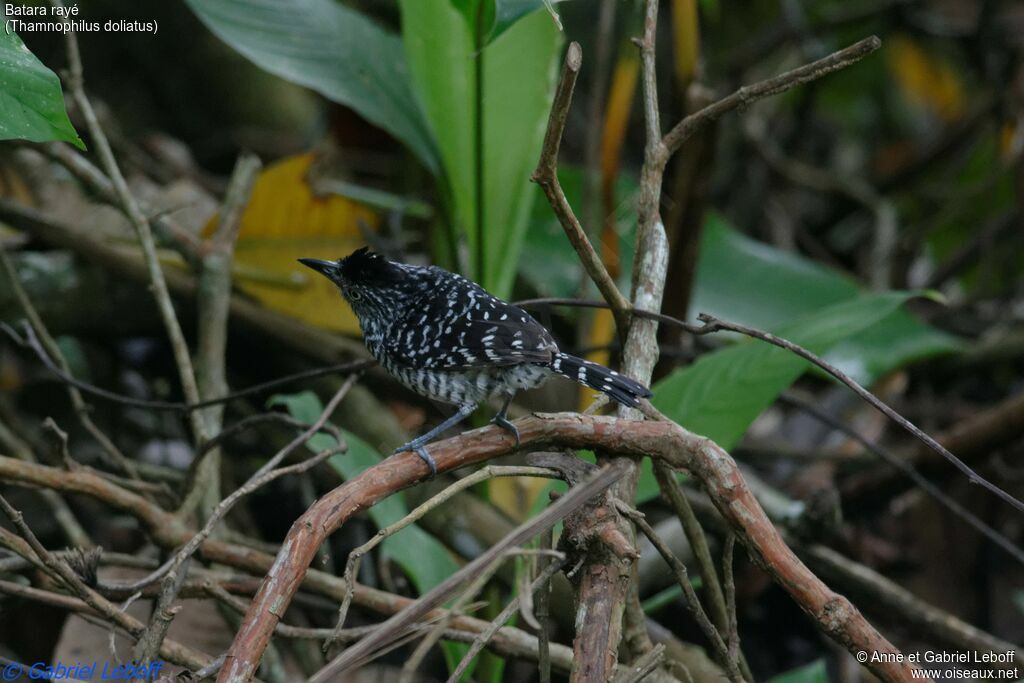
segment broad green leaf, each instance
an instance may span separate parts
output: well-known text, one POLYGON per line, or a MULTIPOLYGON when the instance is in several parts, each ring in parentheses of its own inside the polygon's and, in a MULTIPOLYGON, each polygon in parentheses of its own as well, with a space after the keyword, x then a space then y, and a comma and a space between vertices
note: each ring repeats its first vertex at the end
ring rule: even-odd
MULTIPOLYGON (((787 387, 810 366, 806 361, 788 351, 757 340, 744 340, 732 346, 702 356, 694 364, 673 373, 656 385, 654 404, 673 419, 691 430, 709 437, 726 449, 735 445, 751 423, 787 387)), ((896 310, 910 295, 901 291, 878 295, 867 295, 833 305, 774 330, 781 336, 819 354, 826 352, 837 343, 868 328, 896 310)))
POLYGON ((70 122, 66 112, 60 82, 56 74, 45 66, 32 54, 13 30, 8 31, 8 17, 4 7, 0 6, 0 18, 4 22, 0 32, 0 139, 21 139, 39 142, 59 140, 69 142, 84 150, 85 146, 70 122))
MULTIPOLYGON (((416 525, 412 524, 384 541, 380 546, 384 556, 395 561, 410 578, 420 593, 425 593, 459 570, 459 565, 443 545, 416 525)), ((344 434, 348 449, 346 453, 332 456, 328 461, 347 481, 381 461, 381 456, 368 443, 346 430, 344 434)), ((308 423, 314 422, 324 410, 320 399, 311 390, 293 394, 275 395, 269 399, 268 406, 282 405, 291 416, 308 423)), ((409 513, 401 494, 395 494, 377 503, 368 510, 369 516, 380 529, 398 521, 409 513)), ((320 452, 337 444, 330 434, 318 433, 305 444, 310 451, 320 452)), ((445 653, 450 667, 456 666, 469 646, 455 643, 445 643, 445 653)))
POLYGON ((415 87, 437 143, 442 161, 453 221, 465 237, 473 266, 469 275, 498 295, 507 295, 515 275, 532 202, 535 196, 528 178, 538 158, 555 78, 555 68, 562 39, 547 13, 539 10, 520 20, 497 39, 478 51, 477 26, 468 22, 450 0, 401 0, 404 45, 415 87))
MULTIPOLYGON (((692 365, 674 372, 655 385, 653 403, 669 417, 690 430, 708 437, 726 449, 733 448, 752 422, 790 385, 811 366, 808 362, 785 350, 757 340, 744 340, 732 346, 704 355, 692 365)), ((902 291, 875 295, 864 295, 826 307, 818 312, 801 318, 772 331, 820 355, 841 341, 858 334, 891 314, 911 295, 902 291)), ((646 461, 636 495, 639 503, 656 496, 659 489, 646 461)))
POLYGON ((693 299, 690 309, 694 312, 706 312, 761 329, 774 327, 821 308, 857 296, 859 288, 853 280, 801 256, 749 238, 728 225, 720 215, 710 213, 705 223, 693 299))
POLYGON ((772 678, 768 683, 829 683, 826 665, 824 660, 820 659, 811 663, 779 675, 772 678))
POLYGON ((438 161, 431 137, 409 83, 408 69, 400 39, 358 12, 332 0, 185 0, 190 8, 214 34, 261 68, 292 82, 311 88, 332 100, 351 107, 370 122, 386 130, 406 145, 428 169, 435 173, 439 171, 438 161))
MULTIPOLYGON (((852 279, 803 257, 754 240, 733 229, 718 215, 712 213, 706 221, 702 242, 693 302, 690 309, 693 314, 704 312, 761 329, 775 329, 799 317, 809 315, 827 306, 857 297, 862 291, 852 279)), ((918 321, 901 309, 878 321, 873 328, 837 346, 825 357, 864 384, 869 384, 888 372, 909 362, 959 349, 957 339, 918 321)))

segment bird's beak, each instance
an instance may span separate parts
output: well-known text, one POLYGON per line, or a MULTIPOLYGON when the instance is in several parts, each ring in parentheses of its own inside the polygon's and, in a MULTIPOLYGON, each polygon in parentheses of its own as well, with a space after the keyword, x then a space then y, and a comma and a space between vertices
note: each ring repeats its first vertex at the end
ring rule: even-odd
POLYGON ((304 265, 320 273, 329 279, 333 280, 337 272, 338 267, 336 262, 310 258, 299 258, 298 261, 304 265))

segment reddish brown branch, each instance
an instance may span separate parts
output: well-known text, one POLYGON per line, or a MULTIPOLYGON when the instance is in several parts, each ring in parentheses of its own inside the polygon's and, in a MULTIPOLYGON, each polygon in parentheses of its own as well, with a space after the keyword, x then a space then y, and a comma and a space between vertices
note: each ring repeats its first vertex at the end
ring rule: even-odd
MULTIPOLYGON (((834 593, 797 559, 765 515, 729 455, 717 445, 670 422, 639 422, 573 414, 553 414, 528 417, 517 422, 523 448, 536 449, 545 445, 598 449, 624 455, 656 457, 679 469, 687 469, 701 480, 710 498, 746 548, 812 618, 824 632, 852 652, 897 652, 894 646, 878 633, 846 599, 834 593)), ((344 584, 335 577, 308 570, 308 560, 315 551, 314 541, 325 538, 348 518, 390 494, 410 486, 429 475, 426 465, 415 454, 403 453, 389 458, 323 497, 295 523, 272 568, 270 557, 259 551, 207 538, 199 552, 210 561, 261 572, 270 570, 232 646, 228 669, 234 669, 242 661, 257 663, 275 625, 305 576, 304 586, 340 600, 344 594, 344 584)), ((0 456, 0 480, 90 495, 137 517, 161 547, 175 547, 186 543, 195 531, 148 501, 88 471, 66 471, 0 456)), ((501 428, 489 427, 436 443, 431 449, 441 471, 449 471, 515 451, 514 439, 501 428)), ((393 613, 412 601, 357 585, 355 601, 381 613, 393 613)), ((878 662, 870 667, 884 681, 912 681, 908 665, 878 662)), ((453 620, 453 626, 472 622, 471 631, 486 628, 486 623, 464 617, 453 620)), ((222 673, 222 680, 245 680, 222 673)))
MULTIPOLYGON (((534 449, 546 445, 599 449, 621 455, 657 457, 678 469, 687 469, 700 479, 717 508, 755 559, 770 573, 827 635, 851 651, 894 653, 898 650, 870 625, 849 601, 833 592, 805 567, 785 544, 746 485, 732 458, 713 442, 667 422, 638 422, 573 414, 536 415, 518 421, 522 447, 534 449)), ((250 679, 277 623, 306 574, 309 562, 321 542, 354 514, 430 475, 425 463, 414 454, 404 453, 392 456, 321 498, 295 523, 231 647, 220 681, 245 681, 250 679)), ((435 444, 431 449, 440 471, 449 471, 515 451, 514 439, 502 429, 488 426, 435 444)), ((907 664, 871 663, 871 670, 885 681, 912 681, 907 664)), ((206 541, 211 550, 228 545, 206 541)))
MULTIPOLYGON (((187 543, 197 533, 175 516, 140 496, 124 489, 93 471, 82 468, 70 471, 0 456, 0 480, 12 485, 33 486, 68 493, 82 494, 134 516, 142 525, 155 543, 166 550, 173 550, 187 543)), ((198 549, 204 561, 228 566, 264 575, 274 564, 273 556, 247 546, 207 538, 198 549)), ((487 646, 506 657, 536 659, 538 655, 538 639, 515 627, 502 627, 489 642, 487 646)), ((412 604, 413 600, 384 591, 356 584, 353 601, 371 611, 385 615, 394 614, 412 604)), ((345 582, 339 577, 317 570, 308 570, 303 581, 304 589, 340 603, 347 593, 345 582)), ((489 626, 488 622, 473 617, 456 615, 450 624, 459 631, 476 635, 484 632, 489 626)), ((552 666, 567 672, 571 666, 572 651, 567 647, 553 644, 550 650, 552 666)), ((428 617, 431 622, 444 618, 446 610, 433 610, 428 617)), ((26 543, 10 532, 4 534, 0 528, 0 540, 9 537, 22 544, 26 543)), ((256 588, 245 592, 254 593, 256 588)))

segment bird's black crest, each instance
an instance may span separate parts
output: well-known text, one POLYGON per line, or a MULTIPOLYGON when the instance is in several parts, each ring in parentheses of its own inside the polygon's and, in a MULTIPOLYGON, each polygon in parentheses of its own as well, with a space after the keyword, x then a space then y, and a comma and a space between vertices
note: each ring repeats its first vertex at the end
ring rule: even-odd
POLYGON ((379 284, 386 284, 400 279, 401 273, 399 268, 382 255, 372 252, 366 247, 361 247, 348 256, 340 260, 339 265, 340 274, 345 281, 353 283, 370 285, 379 284))

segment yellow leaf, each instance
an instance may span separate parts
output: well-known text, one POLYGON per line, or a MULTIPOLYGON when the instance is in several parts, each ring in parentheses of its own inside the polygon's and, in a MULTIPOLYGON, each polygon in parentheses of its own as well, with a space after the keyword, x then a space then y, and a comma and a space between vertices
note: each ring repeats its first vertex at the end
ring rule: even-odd
POLYGON ((966 99, 963 82, 950 63, 938 55, 927 51, 914 41, 905 37, 898 37, 889 42, 887 53, 889 67, 901 89, 910 102, 933 111, 946 121, 955 121, 962 117, 966 106, 966 99))
MULTIPOLYGON (((320 327, 352 334, 360 333, 357 320, 332 283, 297 262, 300 256, 333 260, 348 254, 366 243, 358 225, 360 221, 375 229, 379 222, 377 214, 363 204, 335 195, 320 197, 314 195, 307 181, 307 174, 316 155, 308 153, 285 159, 266 168, 256 180, 250 201, 243 215, 236 247, 234 276, 238 287, 267 307, 320 327)), ((205 228, 205 234, 211 233, 217 221, 216 215, 205 228)))
POLYGON ((549 480, 535 477, 504 477, 490 480, 488 484, 488 500, 511 519, 515 521, 525 520, 537 495, 545 488, 549 480))
POLYGON ((696 77, 700 47, 700 38, 697 5, 697 0, 672 0, 672 20, 674 63, 677 81, 683 89, 696 77))

